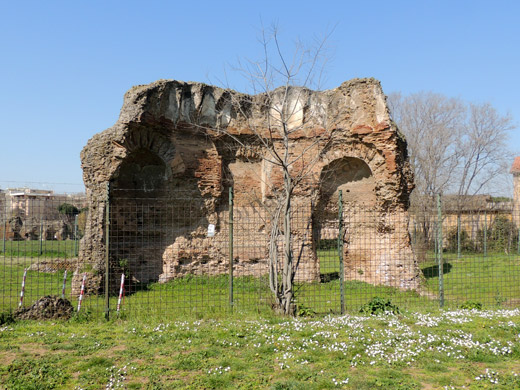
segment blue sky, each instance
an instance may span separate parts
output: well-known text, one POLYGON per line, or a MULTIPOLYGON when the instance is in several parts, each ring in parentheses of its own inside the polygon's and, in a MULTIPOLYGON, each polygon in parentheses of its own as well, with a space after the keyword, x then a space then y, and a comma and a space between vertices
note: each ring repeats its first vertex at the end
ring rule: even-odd
MULTIPOLYGON (((381 81, 385 93, 431 91, 477 103, 489 102, 503 114, 510 113, 516 124, 520 124, 520 1, 502 1, 347 1, 192 1, 14 1, 0 0, 0 109, 2 142, 0 152, 0 187, 30 185, 68 191, 82 191, 79 153, 90 137, 114 124, 118 117, 124 93, 133 85, 149 83, 159 79, 173 79, 217 83, 224 78, 224 68, 242 58, 259 58, 262 54, 256 38, 262 25, 278 24, 282 38, 289 42, 297 38, 307 41, 334 28, 329 44, 332 54, 323 88, 332 88, 353 77, 375 77, 381 81)), ((245 90, 245 82, 240 75, 227 70, 229 84, 240 90, 245 90)), ((520 129, 511 133, 510 148, 520 155, 520 129)))

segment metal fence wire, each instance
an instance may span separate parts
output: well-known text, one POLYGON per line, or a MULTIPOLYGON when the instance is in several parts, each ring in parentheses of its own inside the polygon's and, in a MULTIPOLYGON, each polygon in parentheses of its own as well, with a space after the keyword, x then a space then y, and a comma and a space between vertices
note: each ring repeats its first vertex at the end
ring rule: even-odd
MULTIPOLYGON (((193 312, 204 314, 255 311, 271 311, 278 306, 272 287, 281 281, 286 244, 283 226, 273 209, 260 202, 246 202, 247 195, 232 192, 218 204, 200 194, 178 193, 150 193, 143 191, 113 189, 105 203, 99 205, 104 215, 102 226, 90 226, 84 200, 64 206, 67 202, 49 197, 45 201, 3 202, 0 209, 0 311, 12 311, 21 306, 28 306, 44 295, 58 295, 69 299, 77 310, 109 315, 145 315, 150 312, 171 317, 193 312), (87 231, 99 233, 94 238, 87 231)), ((319 206, 294 204, 290 215, 293 280, 293 306, 296 314, 356 312, 374 297, 388 299, 402 309, 423 310, 438 308, 518 307, 520 303, 520 214, 510 206, 450 209, 439 200, 407 211, 383 210, 343 201, 340 192, 333 207, 318 210, 319 206)))

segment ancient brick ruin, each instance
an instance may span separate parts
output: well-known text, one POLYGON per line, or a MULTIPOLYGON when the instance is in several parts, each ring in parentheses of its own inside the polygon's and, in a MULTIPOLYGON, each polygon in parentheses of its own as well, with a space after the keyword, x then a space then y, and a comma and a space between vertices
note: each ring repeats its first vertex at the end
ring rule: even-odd
MULTIPOLYGON (((80 251, 80 262, 93 264, 92 283, 102 286, 105 257, 105 203, 109 182, 112 213, 117 216, 117 207, 124 207, 126 197, 146 197, 155 214, 154 219, 163 221, 164 229, 153 228, 162 245, 151 249, 139 237, 138 229, 146 229, 147 221, 126 215, 112 218, 110 225, 125 233, 120 237, 135 237, 109 254, 115 268, 119 259, 124 258, 139 282, 166 281, 192 273, 224 274, 228 269, 227 228, 223 222, 228 214, 228 189, 232 185, 235 195, 235 207, 242 210, 242 218, 250 212, 258 212, 251 202, 268 203, 282 178, 281 171, 266 160, 267 150, 254 141, 254 129, 266 129, 266 112, 260 103, 266 100, 266 95, 250 96, 200 83, 161 80, 151 84, 134 87, 126 93, 119 119, 114 126, 94 136, 80 154, 90 213, 80 251), (175 220, 168 218, 172 204, 182 208, 182 198, 199 199, 201 206, 189 222, 175 227, 175 220), (207 237, 208 224, 216 226, 215 236, 207 237), (139 271, 137 265, 144 262, 148 265, 145 271, 139 271)), ((409 195, 413 187, 411 171, 407 159, 406 143, 391 120, 380 83, 373 79, 356 79, 344 83, 336 89, 319 92, 298 88, 290 88, 291 107, 296 107, 290 121, 290 126, 300 126, 301 130, 293 134, 290 141, 291 154, 303 156, 298 161, 299 166, 312 166, 311 173, 299 186, 294 195, 294 208, 304 216, 293 224, 295 241, 303 242, 304 249, 297 280, 319 281, 319 259, 316 253, 316 240, 338 237, 337 223, 331 223, 338 215, 338 192, 342 189, 347 228, 344 237, 345 278, 407 289, 418 289, 420 282, 419 269, 411 248, 408 230, 408 210, 409 195), (328 140, 317 153, 314 146, 320 137, 328 140)), ((266 263, 267 247, 253 253, 238 246, 234 254, 236 270, 242 275, 255 274, 260 269, 252 264, 266 263)), ((266 225, 235 230, 235 240, 263 246, 271 229, 266 225)))

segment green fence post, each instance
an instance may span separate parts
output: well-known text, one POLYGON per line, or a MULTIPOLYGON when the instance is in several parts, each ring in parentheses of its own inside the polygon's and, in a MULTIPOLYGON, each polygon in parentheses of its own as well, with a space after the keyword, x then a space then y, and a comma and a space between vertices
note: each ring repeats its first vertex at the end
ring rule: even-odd
POLYGON ((457 216, 457 258, 460 259, 461 255, 461 218, 460 214, 458 215, 457 216))
POLYGON ((78 215, 75 215, 74 224, 74 257, 77 257, 78 255, 78 243, 77 239, 78 227, 78 215))
POLYGON ((110 237, 109 235, 110 231, 109 227, 110 223, 110 185, 111 184, 107 183, 106 188, 105 213, 105 319, 109 321, 110 313, 109 290, 109 257, 110 237))
POLYGON ((233 310, 234 299, 233 298, 233 265, 234 260, 233 257, 233 205, 233 189, 231 186, 229 189, 229 301, 230 309, 233 310))
POLYGON ((444 293, 443 270, 443 261, 442 252, 443 248, 442 237, 442 219, 441 198, 440 194, 437 194, 437 212, 438 216, 437 229, 437 241, 436 245, 437 251, 437 259, 439 278, 439 302, 440 308, 444 308, 444 293))
POLYGON ((344 272, 343 249, 343 209, 342 194, 342 190, 339 190, 339 198, 338 203, 339 209, 338 213, 339 223, 338 248, 339 266, 340 290, 340 294, 341 314, 345 314, 345 305, 344 282, 344 272))
POLYGON ((487 255, 487 213, 485 210, 484 215, 484 249, 483 247, 484 253, 484 259, 487 255))
MULTIPOLYGON (((518 246, 517 251, 520 256, 520 229, 519 227, 518 232, 517 244, 518 246)), ((5 240, 4 242, 4 249, 5 247, 5 240)), ((4 241, 5 239, 5 233, 4 235, 4 241)))
POLYGON ((43 231, 42 220, 40 220, 39 233, 39 255, 41 256, 43 253, 43 231))
MULTIPOLYGON (((435 264, 437 264, 437 261, 439 249, 438 247, 439 245, 439 235, 438 231, 435 231, 435 236, 433 237, 434 241, 434 243, 433 243, 435 247, 433 248, 433 252, 435 256, 435 264)), ((433 231, 432 234, 434 234, 433 231)), ((428 247, 429 249, 429 244, 428 247)), ((437 226, 436 224, 435 226, 437 226)))
MULTIPOLYGON (((6 249, 6 234, 7 222, 5 219, 4 223, 3 234, 3 252, 5 255, 6 249)), ((519 233, 520 235, 520 231, 519 229, 519 233)), ((520 246, 519 247, 520 249, 520 246)))

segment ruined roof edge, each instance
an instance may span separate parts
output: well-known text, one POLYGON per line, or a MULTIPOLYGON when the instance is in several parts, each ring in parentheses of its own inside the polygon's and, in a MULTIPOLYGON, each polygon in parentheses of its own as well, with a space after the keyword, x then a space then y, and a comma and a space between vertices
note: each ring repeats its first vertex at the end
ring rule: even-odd
MULTIPOLYGON (((125 94, 118 122, 128 123, 134 121, 139 121, 140 114, 149 109, 145 108, 148 98, 156 93, 171 88, 189 89, 193 92, 211 90, 217 95, 231 94, 237 97, 252 100, 260 98, 266 94, 264 93, 252 94, 244 93, 231 89, 204 83, 191 81, 187 82, 173 79, 161 79, 148 84, 137 85, 130 88, 125 94)), ((313 90, 304 86, 289 86, 293 90, 304 90, 310 95, 328 96, 333 94, 339 90, 354 90, 364 85, 373 85, 384 95, 380 82, 374 78, 356 78, 346 81, 334 88, 325 90, 313 90)), ((285 87, 282 86, 270 91, 276 94, 277 91, 282 91, 285 87)))

